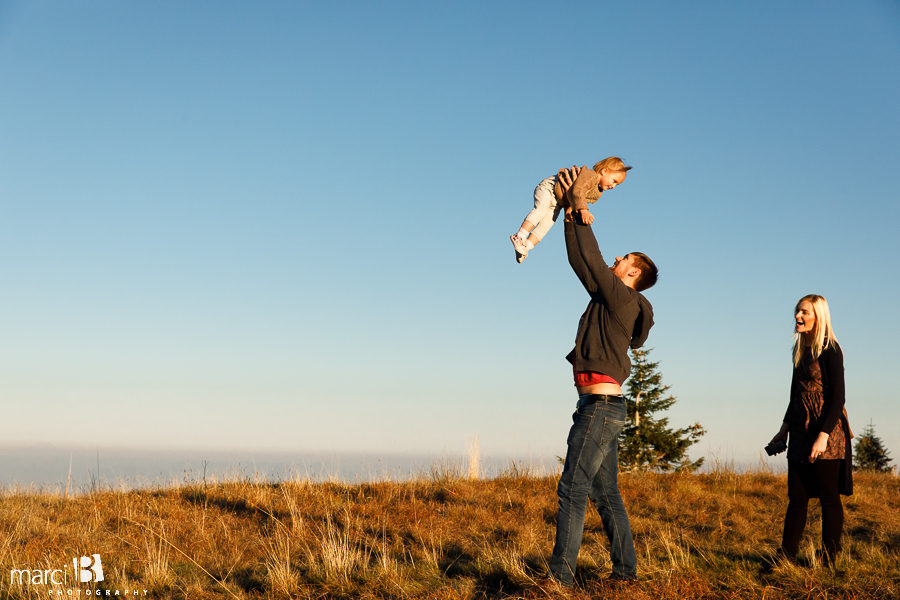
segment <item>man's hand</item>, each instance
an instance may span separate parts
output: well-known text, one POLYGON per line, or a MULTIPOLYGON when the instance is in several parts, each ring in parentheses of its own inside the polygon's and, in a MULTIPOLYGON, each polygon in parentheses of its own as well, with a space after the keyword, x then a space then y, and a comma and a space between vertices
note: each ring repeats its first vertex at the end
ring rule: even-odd
POLYGON ((578 167, 574 165, 570 168, 562 168, 558 173, 558 179, 561 185, 564 194, 572 185, 583 167, 578 167))
POLYGON ((583 209, 579 211, 580 218, 583 224, 587 225, 591 225, 594 221, 594 217, 587 209, 583 209))

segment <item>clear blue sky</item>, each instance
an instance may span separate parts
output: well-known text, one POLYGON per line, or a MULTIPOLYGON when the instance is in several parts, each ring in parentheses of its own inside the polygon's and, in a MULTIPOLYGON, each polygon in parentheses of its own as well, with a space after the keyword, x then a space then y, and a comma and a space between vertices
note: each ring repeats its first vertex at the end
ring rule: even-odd
POLYGON ((897 371, 900 123, 900 7, 890 0, 854 2, 705 2, 577 3, 562 10, 545 3, 193 2, 0 2, 0 273, 3 283, 0 356, 1 439, 7 444, 388 452, 461 452, 476 434, 483 454, 562 455, 574 400, 566 355, 587 298, 565 261, 562 227, 555 228, 523 265, 516 265, 508 238, 530 208, 534 185, 566 164, 589 164, 615 153, 635 166, 626 183, 595 204, 595 230, 605 253, 645 250, 661 266, 661 283, 647 293, 657 319, 648 343, 678 401, 669 414, 674 426, 700 421, 709 431, 694 455, 753 463, 780 423, 788 396, 793 305, 803 293, 824 293, 845 352, 849 415, 856 431, 871 420, 896 459, 900 459, 897 371))

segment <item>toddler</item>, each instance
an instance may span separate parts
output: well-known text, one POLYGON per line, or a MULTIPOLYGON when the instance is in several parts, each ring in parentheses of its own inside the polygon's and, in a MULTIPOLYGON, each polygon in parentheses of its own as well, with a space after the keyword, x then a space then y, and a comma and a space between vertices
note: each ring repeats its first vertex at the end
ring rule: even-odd
POLYGON ((626 166, 621 158, 613 156, 596 163, 591 170, 584 166, 579 169, 574 167, 572 172, 563 168, 554 176, 549 177, 540 182, 534 192, 534 208, 525 218, 518 232, 509 237, 515 248, 517 262, 521 263, 546 234, 563 209, 568 214, 573 211, 578 213, 583 223, 591 224, 594 218, 588 210, 587 204, 596 202, 604 191, 613 189, 625 180, 627 171, 633 167, 626 166), (570 172, 576 174, 574 181, 571 181, 570 172))

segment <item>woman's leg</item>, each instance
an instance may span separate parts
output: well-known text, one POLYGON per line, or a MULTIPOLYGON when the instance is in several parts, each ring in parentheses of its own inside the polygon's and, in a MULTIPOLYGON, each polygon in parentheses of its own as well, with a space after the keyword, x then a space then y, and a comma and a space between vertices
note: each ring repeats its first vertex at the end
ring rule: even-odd
POLYGON ((782 544, 782 550, 786 556, 792 559, 796 557, 807 519, 808 495, 803 479, 803 470, 808 466, 789 460, 788 473, 788 495, 789 501, 785 517, 782 544))
POLYGON ((836 556, 841 548, 841 539, 844 517, 838 486, 840 469, 842 460, 822 460, 814 463, 813 468, 818 483, 822 513, 822 542, 826 560, 829 564, 833 564, 836 556))

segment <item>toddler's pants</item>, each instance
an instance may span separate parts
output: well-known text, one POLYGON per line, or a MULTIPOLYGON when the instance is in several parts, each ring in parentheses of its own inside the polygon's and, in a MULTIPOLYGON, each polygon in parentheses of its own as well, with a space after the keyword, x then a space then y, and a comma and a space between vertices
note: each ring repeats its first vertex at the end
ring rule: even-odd
POLYGON ((558 218, 562 208, 558 204, 554 192, 554 187, 556 180, 556 175, 542 180, 535 189, 534 194, 534 209, 526 216, 525 220, 535 226, 530 235, 534 237, 539 241, 543 238, 558 218))

